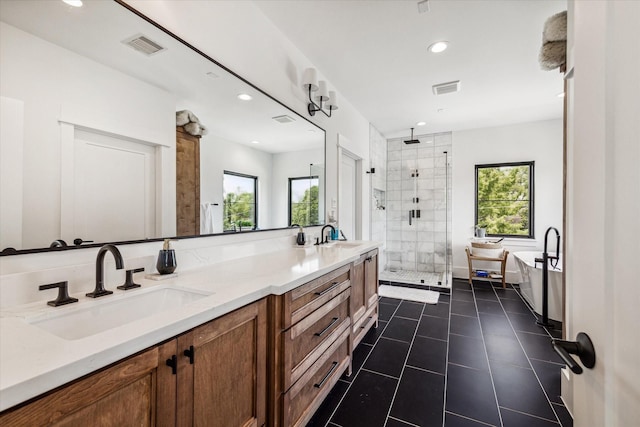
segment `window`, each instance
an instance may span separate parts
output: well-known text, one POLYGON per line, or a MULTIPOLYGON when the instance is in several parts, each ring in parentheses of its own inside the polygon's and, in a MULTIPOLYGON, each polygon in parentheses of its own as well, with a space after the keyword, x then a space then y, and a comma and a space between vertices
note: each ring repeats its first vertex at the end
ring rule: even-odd
POLYGON ((257 177, 228 171, 224 171, 223 182, 223 193, 224 199, 223 218, 223 226, 225 231, 257 228, 257 177))
POLYGON ((534 161, 526 162, 476 165, 476 191, 475 218, 477 226, 485 228, 488 236, 519 237, 534 238, 533 227, 534 161))
POLYGON ((319 220, 319 201, 318 197, 319 189, 319 180, 318 176, 306 176, 308 177, 289 178, 289 225, 294 224, 305 225, 318 224, 319 220))

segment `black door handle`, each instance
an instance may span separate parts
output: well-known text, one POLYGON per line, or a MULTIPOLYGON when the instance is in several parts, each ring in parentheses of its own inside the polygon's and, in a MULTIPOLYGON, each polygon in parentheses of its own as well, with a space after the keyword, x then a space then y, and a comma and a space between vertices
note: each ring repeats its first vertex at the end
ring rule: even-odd
POLYGON ((195 351, 194 346, 191 346, 183 352, 184 356, 188 357, 190 362, 190 364, 194 364, 195 351))
POLYGON ((177 374, 177 356, 175 355, 174 354, 171 358, 166 360, 166 365, 172 368, 172 374, 175 375, 177 374))
POLYGON ((552 344, 553 348, 556 352, 563 360, 574 374, 580 374, 584 371, 577 362, 572 358, 570 354, 574 354, 578 356, 585 367, 590 369, 595 366, 596 359, 595 350, 589 336, 585 333, 581 332, 577 334, 576 341, 569 341, 554 339, 552 339, 552 344))

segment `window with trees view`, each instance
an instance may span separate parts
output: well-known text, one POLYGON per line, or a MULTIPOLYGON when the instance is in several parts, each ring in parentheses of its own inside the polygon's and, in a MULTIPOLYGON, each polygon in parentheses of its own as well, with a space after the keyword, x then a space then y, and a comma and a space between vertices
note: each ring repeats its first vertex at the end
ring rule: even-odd
POLYGON ((488 236, 522 237, 533 238, 533 213, 534 161, 526 162, 476 165, 476 209, 475 213, 476 227, 485 228, 488 236))
POLYGON ((318 224, 319 212, 319 176, 307 176, 309 177, 289 178, 289 224, 309 225, 314 224, 318 224))
POLYGON ((223 216, 223 226, 225 231, 257 228, 257 177, 228 171, 224 171, 223 182, 223 195, 224 199, 223 216))

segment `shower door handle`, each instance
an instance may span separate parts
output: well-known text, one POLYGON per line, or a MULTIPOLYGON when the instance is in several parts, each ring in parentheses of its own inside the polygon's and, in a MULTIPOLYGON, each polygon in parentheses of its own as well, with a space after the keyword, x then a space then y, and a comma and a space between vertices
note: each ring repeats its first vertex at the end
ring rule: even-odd
POLYGON ((415 210, 409 210, 409 225, 412 225, 412 218, 415 217, 415 210))

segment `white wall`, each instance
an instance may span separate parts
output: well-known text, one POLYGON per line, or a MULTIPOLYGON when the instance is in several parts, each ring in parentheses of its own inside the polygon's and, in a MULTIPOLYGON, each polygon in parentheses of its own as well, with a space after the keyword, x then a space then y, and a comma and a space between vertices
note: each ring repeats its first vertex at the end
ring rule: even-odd
MULTIPOLYGON (((558 119, 497 127, 454 132, 452 164, 453 190, 452 198, 453 230, 452 240, 454 277, 468 277, 467 259, 464 249, 473 235, 475 200, 475 165, 480 164, 525 161, 535 161, 534 214, 535 239, 505 239, 504 246, 511 252, 522 250, 542 250, 544 243, 544 233, 550 225, 562 230, 562 179, 563 175, 562 152, 562 120, 558 119)), ((510 256, 507 266, 507 282, 519 281, 519 275, 512 256, 510 256)))
MULTIPOLYGON (((319 113, 310 118, 307 112, 306 93, 302 90, 300 80, 304 69, 314 66, 294 44, 281 33, 253 2, 243 1, 204 1, 188 0, 180 1, 140 0, 128 0, 128 4, 193 45, 303 116, 308 118, 326 131, 326 185, 327 209, 331 209, 331 201, 337 198, 337 154, 338 132, 351 141, 345 148, 362 157, 364 166, 369 164, 369 123, 340 93, 340 88, 335 88, 340 108, 329 118, 319 113)), ((367 188, 362 197, 363 220, 362 224, 362 238, 369 239, 369 228, 370 196, 367 188)), ((327 80, 322 74, 322 70, 318 70, 318 78, 327 80)), ((333 87, 329 80, 328 86, 333 87)))
POLYGON ((33 36, 4 23, 0 23, 0 95, 24 102, 24 134, 23 155, 24 165, 22 247, 46 247, 52 241, 61 237, 61 133, 59 120, 70 123, 163 146, 162 161, 164 197, 163 211, 164 223, 171 227, 163 230, 165 235, 175 235, 175 195, 175 174, 175 100, 169 93, 33 36), (42 58, 47 58, 47 66, 43 67, 42 58))

